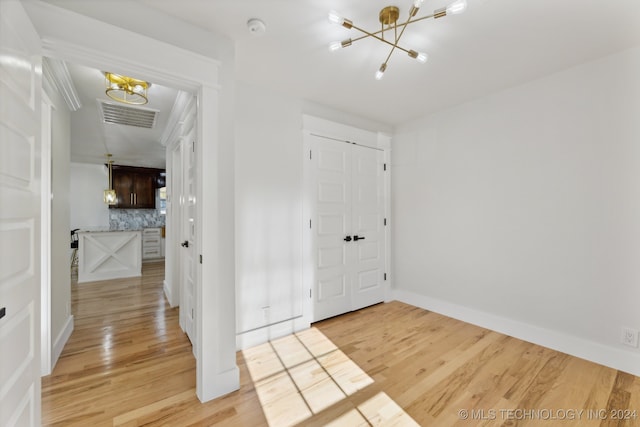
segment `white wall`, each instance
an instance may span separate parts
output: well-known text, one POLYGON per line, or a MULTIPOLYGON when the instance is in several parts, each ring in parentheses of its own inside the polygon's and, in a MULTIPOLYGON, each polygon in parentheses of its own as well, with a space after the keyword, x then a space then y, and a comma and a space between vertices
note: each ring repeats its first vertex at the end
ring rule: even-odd
POLYGON ((302 130, 302 115, 308 113, 365 129, 389 131, 387 126, 265 89, 236 83, 235 134, 235 197, 236 287, 238 346, 242 348, 291 331, 296 328, 295 322, 281 324, 274 328, 243 334, 245 332, 303 315, 303 299, 309 295, 303 291, 302 268, 303 149, 302 130))
POLYGON ((394 280, 397 298, 499 330, 640 375, 640 350, 620 345, 621 326, 640 329, 640 149, 640 47, 578 66, 398 127, 393 141, 392 186, 394 280))
POLYGON ((72 318, 70 310, 71 295, 70 272, 70 174, 69 166, 70 150, 70 114, 65 103, 57 93, 49 93, 50 97, 55 106, 52 112, 51 188, 52 192, 51 207, 51 336, 54 349, 53 354, 55 360, 64 345, 72 327, 72 318))
POLYGON ((70 225, 72 229, 78 228, 83 229, 90 227, 109 227, 109 213, 108 206, 103 201, 103 191, 108 188, 108 169, 103 165, 70 162, 70 225))
POLYGON ((241 86, 237 88, 236 129, 236 241, 237 331, 241 332, 302 315, 301 244, 302 147, 300 102, 241 86))

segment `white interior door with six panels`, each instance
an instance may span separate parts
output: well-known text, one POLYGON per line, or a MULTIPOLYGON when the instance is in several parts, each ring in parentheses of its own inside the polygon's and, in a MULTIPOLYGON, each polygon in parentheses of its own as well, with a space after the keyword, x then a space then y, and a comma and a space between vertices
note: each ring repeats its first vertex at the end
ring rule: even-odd
POLYGON ((40 296, 41 276, 40 272, 41 174, 40 156, 41 150, 41 70, 40 39, 20 1, 0 0, 0 426, 39 426, 41 418, 40 355, 40 296))
POLYGON ((314 287, 313 292, 314 322, 384 301, 384 274, 385 256, 384 233, 384 154, 382 150, 311 135, 312 182, 314 203, 313 216, 311 225, 314 244, 314 287))

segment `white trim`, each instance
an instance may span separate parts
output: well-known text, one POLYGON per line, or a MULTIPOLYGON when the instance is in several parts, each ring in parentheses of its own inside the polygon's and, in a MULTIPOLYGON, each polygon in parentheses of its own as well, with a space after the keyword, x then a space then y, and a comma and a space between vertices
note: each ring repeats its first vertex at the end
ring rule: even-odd
POLYGON ((194 101, 194 97, 191 93, 183 91, 179 91, 169 116, 165 130, 162 135, 159 143, 164 146, 170 145, 173 141, 182 136, 182 123, 185 118, 185 115, 190 113, 190 110, 194 101))
POLYGON ((163 290, 166 298, 171 308, 175 307, 175 304, 173 304, 172 293, 170 285, 167 282, 165 277, 165 280, 163 280, 163 290))
POLYGON ((74 316, 70 315, 67 319, 64 326, 56 338, 53 346, 51 358, 51 364, 52 368, 55 366, 64 348, 74 329, 74 316))
MULTIPOLYGON (((390 148, 384 148, 384 162, 386 166, 386 172, 383 177, 384 193, 384 214, 386 221, 386 225, 384 226, 385 252, 385 271, 386 277, 385 298, 385 302, 388 302, 392 300, 393 277, 391 273, 391 261, 392 257, 391 250, 391 152, 390 148)), ((378 141, 380 146, 385 147, 390 146, 391 142, 391 138, 380 133, 378 135, 378 141)))
POLYGON ((51 175, 52 143, 51 139, 52 125, 52 115, 53 103, 43 89, 42 91, 41 108, 41 193, 41 234, 40 238, 41 266, 41 316, 40 320, 41 326, 40 334, 41 338, 41 376, 49 375, 53 367, 51 363, 51 278, 51 200, 52 188, 51 175))
POLYGON ((306 329, 310 328, 310 323, 305 316, 295 319, 291 319, 275 324, 238 334, 236 340, 237 350, 242 350, 248 348, 306 329))
POLYGON ((378 137, 378 133, 335 122, 305 114, 303 114, 303 129, 305 133, 333 139, 356 142, 360 145, 367 146, 373 148, 387 149, 389 147, 382 144, 378 137))
POLYGON ((239 372, 236 362, 235 254, 233 196, 233 143, 219 138, 221 113, 220 94, 213 88, 202 85, 198 94, 197 131, 196 145, 197 201, 196 227, 199 232, 195 250, 196 256, 202 255, 204 261, 198 264, 196 294, 196 327, 197 345, 196 368, 199 380, 196 384, 196 394, 204 402, 239 389, 239 372))
POLYGON ((43 60, 43 73, 47 80, 53 83, 57 89, 57 91, 65 101, 70 111, 77 111, 83 106, 80 100, 76 89, 67 67, 66 62, 53 58, 44 58, 43 60))
MULTIPOLYGON (((105 62, 109 66, 117 68, 118 72, 137 76, 146 80, 156 82, 185 91, 196 91, 198 86, 198 81, 217 81, 219 62, 191 52, 150 39, 138 49, 128 46, 131 51, 140 52, 145 52, 148 62, 143 59, 124 58, 119 51, 109 52, 104 49, 112 44, 105 44, 100 51, 74 43, 64 41, 49 37, 42 40, 43 46, 43 54, 49 56, 53 55, 70 62, 77 62, 90 67, 105 68, 105 62), (153 66, 158 61, 151 61, 152 58, 158 58, 156 52, 165 52, 170 46, 173 53, 179 52, 180 59, 176 59, 176 64, 187 64, 194 64, 189 66, 191 72, 184 71, 183 75, 170 75, 153 66), (211 76, 203 76, 206 71, 210 72, 211 76), (147 44, 157 45, 156 47, 151 47, 147 44)), ((117 27, 112 27, 119 32, 127 31, 117 27)), ((137 33, 129 33, 139 37, 137 33)), ((214 84, 214 88, 218 88, 218 84, 214 84)), ((99 23, 103 25, 109 24, 99 23)))
POLYGON ((563 333, 510 319, 419 294, 399 289, 393 289, 393 296, 395 300, 431 311, 513 337, 600 364, 608 367, 635 375, 640 377, 640 355, 563 333))
POLYGON ((315 202, 311 196, 313 194, 312 187, 312 181, 313 177, 311 163, 309 157, 311 150, 311 143, 308 137, 308 132, 304 131, 302 134, 303 150, 302 156, 303 168, 302 203, 302 228, 301 278, 303 285, 303 315, 307 323, 312 324, 314 313, 313 297, 309 297, 313 291, 314 285, 314 258, 312 229, 308 225, 313 216, 315 206, 315 202))

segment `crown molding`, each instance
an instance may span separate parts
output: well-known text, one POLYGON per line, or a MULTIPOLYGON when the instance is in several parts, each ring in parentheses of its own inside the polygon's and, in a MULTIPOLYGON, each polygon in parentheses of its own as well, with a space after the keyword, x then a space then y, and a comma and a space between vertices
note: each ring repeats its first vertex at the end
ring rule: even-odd
POLYGON ((48 80, 53 83, 53 84, 66 103, 70 111, 78 111, 82 106, 79 96, 65 62, 63 61, 46 57, 43 60, 43 72, 48 80))
POLYGON ((166 147, 168 145, 176 138, 182 136, 182 127, 184 123, 185 117, 184 117, 190 106, 195 99, 193 94, 183 91, 179 91, 174 103, 165 128, 160 140, 160 144, 166 147))

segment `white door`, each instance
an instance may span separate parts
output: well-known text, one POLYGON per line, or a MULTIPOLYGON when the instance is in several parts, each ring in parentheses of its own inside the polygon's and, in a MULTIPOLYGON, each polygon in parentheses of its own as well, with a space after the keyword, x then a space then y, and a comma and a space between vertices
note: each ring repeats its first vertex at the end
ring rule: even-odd
POLYGON ((311 151, 314 212, 311 225, 314 244, 314 287, 313 291, 314 321, 323 319, 365 307, 384 300, 384 173, 383 152, 379 150, 311 135, 311 151))
POLYGON ((196 355, 195 305, 197 273, 197 262, 195 253, 196 237, 196 189, 195 132, 193 131, 185 137, 181 145, 183 163, 182 168, 183 196, 182 209, 182 216, 181 248, 182 254, 181 261, 182 281, 181 292, 183 304, 181 308, 185 322, 185 331, 190 339, 193 346, 193 351, 196 355))
POLYGON ((0 5, 0 375, 0 426, 40 426, 40 217, 40 161, 41 139, 40 123, 41 95, 41 63, 39 38, 20 2, 12 0, 1 0, 0 5))
POLYGON ((314 307, 314 320, 319 320, 347 312, 351 310, 351 286, 352 266, 350 249, 354 246, 350 236, 351 228, 351 144, 329 140, 322 140, 318 137, 312 135, 311 158, 315 175, 313 194, 315 201, 315 212, 311 226, 315 242, 314 253, 315 274, 313 295, 314 307))
POLYGON ((352 145, 352 206, 351 231, 353 235, 352 254, 352 302, 351 309, 355 310, 384 301, 385 259, 385 249, 384 228, 385 224, 384 211, 384 156, 383 151, 356 145, 352 145))

